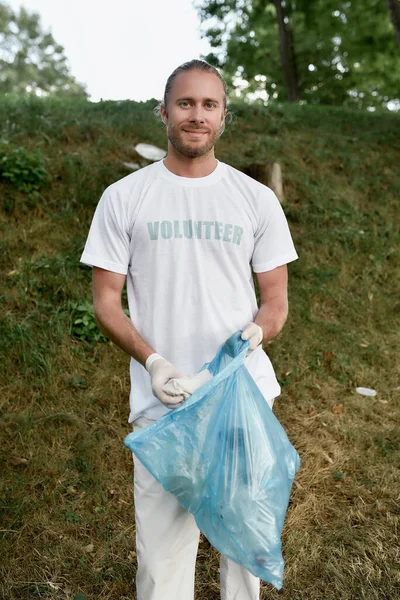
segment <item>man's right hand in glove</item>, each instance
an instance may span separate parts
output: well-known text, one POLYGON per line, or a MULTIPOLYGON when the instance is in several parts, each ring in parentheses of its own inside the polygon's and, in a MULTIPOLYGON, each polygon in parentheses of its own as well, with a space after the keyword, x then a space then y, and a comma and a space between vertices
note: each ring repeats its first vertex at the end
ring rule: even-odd
POLYGON ((178 370, 168 361, 155 353, 147 358, 145 365, 146 370, 149 372, 151 379, 152 390, 155 397, 166 406, 169 408, 175 408, 181 404, 186 398, 182 395, 170 395, 163 391, 163 387, 170 379, 184 377, 184 374, 178 370))

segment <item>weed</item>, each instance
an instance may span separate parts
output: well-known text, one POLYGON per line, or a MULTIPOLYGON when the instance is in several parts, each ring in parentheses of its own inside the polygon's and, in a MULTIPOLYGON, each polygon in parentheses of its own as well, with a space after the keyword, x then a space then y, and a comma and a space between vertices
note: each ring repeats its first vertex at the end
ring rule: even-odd
POLYGON ((77 514, 69 508, 68 507, 62 515, 61 514, 61 519, 69 523, 78 523, 82 522, 82 518, 81 516, 77 514))
POLYGON ((394 440, 389 439, 385 438, 386 439, 381 439, 376 442, 378 448, 384 457, 387 457, 393 455, 397 449, 394 440))
POLYGON ((73 313, 71 333, 77 338, 90 344, 94 344, 98 342, 104 342, 108 340, 99 329, 94 314, 93 304, 86 302, 78 304, 76 303, 71 303, 71 308, 73 313))
POLYGON ((39 196, 38 191, 49 184, 51 179, 50 175, 45 166, 46 160, 45 156, 39 148, 37 148, 30 152, 24 147, 14 147, 7 144, 0 144, 0 178, 7 182, 20 192, 27 195, 29 200, 36 200, 39 196))

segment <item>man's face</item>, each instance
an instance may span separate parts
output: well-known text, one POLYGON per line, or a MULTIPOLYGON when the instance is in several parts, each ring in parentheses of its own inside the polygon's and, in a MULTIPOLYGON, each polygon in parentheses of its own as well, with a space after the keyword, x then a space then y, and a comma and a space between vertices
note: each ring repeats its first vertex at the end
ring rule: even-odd
POLYGON ((180 153, 186 156, 195 158, 206 155, 211 151, 220 135, 226 112, 224 105, 224 91, 222 83, 216 74, 196 70, 192 70, 180 73, 174 79, 168 96, 167 107, 161 106, 161 115, 167 126, 167 133, 170 144, 180 153))

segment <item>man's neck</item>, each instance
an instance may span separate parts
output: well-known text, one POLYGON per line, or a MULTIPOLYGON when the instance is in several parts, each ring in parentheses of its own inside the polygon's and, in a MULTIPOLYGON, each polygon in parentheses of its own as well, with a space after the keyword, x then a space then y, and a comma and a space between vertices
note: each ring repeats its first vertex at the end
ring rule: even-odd
POLYGON ((205 156, 195 158, 183 156, 184 155, 177 156, 169 150, 167 157, 163 161, 166 168, 174 174, 182 177, 193 178, 201 178, 209 175, 216 169, 218 162, 214 155, 213 151, 205 156))

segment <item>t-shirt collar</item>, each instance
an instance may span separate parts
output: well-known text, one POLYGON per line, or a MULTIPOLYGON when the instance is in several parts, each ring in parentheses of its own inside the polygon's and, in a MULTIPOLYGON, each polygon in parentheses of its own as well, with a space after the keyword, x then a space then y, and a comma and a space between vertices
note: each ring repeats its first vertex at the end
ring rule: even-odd
POLYGON ((160 177, 167 180, 176 185, 188 187, 201 187, 213 184, 220 180, 223 175, 225 164, 217 160, 217 165, 213 172, 206 176, 197 178, 191 178, 179 176, 169 171, 162 160, 161 160, 155 163, 158 167, 158 173, 160 177))

